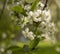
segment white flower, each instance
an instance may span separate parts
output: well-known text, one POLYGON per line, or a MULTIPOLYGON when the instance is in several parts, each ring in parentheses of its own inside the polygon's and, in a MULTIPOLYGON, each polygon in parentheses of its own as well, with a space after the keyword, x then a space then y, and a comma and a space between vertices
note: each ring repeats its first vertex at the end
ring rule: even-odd
POLYGON ((39 2, 38 5, 41 5, 39 6, 44 7, 44 4, 41 2, 39 2))
POLYGON ((29 16, 33 16, 34 13, 31 11, 29 12, 29 16))
POLYGON ((30 5, 27 5, 23 8, 28 11, 29 11, 31 7, 30 5))
POLYGON ((44 4, 40 2, 39 2, 42 8, 43 6, 44 8, 44 4))
POLYGON ((39 16, 39 13, 38 12, 34 12, 34 15, 32 16, 37 17, 39 16))
POLYGON ((22 32, 25 38, 30 38, 28 39, 33 40, 35 35, 34 36, 33 32, 29 31, 29 28, 26 28, 24 32, 23 30, 22 32))
POLYGON ((22 32, 24 35, 26 39, 27 34, 28 36, 29 28, 26 28, 24 32, 23 30, 22 32))
POLYGON ((42 25, 46 25, 46 22, 42 21, 41 24, 42 25))
POLYGON ((50 10, 44 10, 42 13, 43 17, 46 22, 50 22, 51 21, 51 17, 50 10))
POLYGON ((37 18, 33 18, 33 21, 38 22, 38 19, 37 18))
POLYGON ((42 10, 38 10, 40 9, 37 10, 38 14, 41 14, 42 12, 42 10))
POLYGON ((28 38, 32 40, 34 39, 34 37, 33 32, 29 32, 28 35, 29 35, 28 38))
POLYGON ((29 32, 29 28, 26 28, 25 31, 27 34, 29 32))
POLYGON ((41 17, 37 19, 39 20, 38 21, 40 22, 41 21, 41 17))

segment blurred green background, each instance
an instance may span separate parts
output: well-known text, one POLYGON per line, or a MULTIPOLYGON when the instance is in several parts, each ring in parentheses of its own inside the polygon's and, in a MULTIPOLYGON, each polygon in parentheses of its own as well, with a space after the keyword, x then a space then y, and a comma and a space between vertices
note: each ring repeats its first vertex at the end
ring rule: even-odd
MULTIPOLYGON (((5 46, 5 48, 8 48, 9 44, 10 45, 14 46, 12 45, 17 44, 15 45, 21 47, 21 50, 17 52, 19 53, 14 52, 13 54, 60 54, 60 0, 49 0, 48 4, 50 11, 51 9, 52 21, 54 21, 57 29, 57 31, 55 35, 56 39, 57 40, 55 44, 51 43, 52 42, 48 40, 44 41, 41 41, 38 45, 35 50, 26 52, 25 53, 22 49, 23 45, 27 43, 25 42, 23 42, 20 40, 21 38, 19 33, 22 31, 19 31, 20 29, 18 25, 17 25, 12 21, 10 20, 13 20, 13 17, 8 14, 9 12, 9 10, 6 10, 6 8, 2 16, 2 20, 0 17, 0 52, 1 50, 2 45, 4 45, 3 48, 5 46), (5 38, 5 37, 7 33, 8 36, 5 38), (6 34, 5 35, 5 33, 6 33, 6 34), (2 34, 3 34, 3 35, 2 36, 2 34), (14 37, 15 37, 15 38, 14 39, 14 37), (3 38, 4 38, 4 39, 3 40, 3 38), (16 41, 17 41, 17 42, 16 43, 16 41), (5 42, 5 45, 4 44, 5 42)), ((3 5, 1 1, 5 1, 4 0, 0 0, 0 12, 1 14, 1 10, 3 5)), ((13 52, 15 48, 13 47, 12 46, 13 50, 13 52)), ((43 3, 45 0, 42 0, 43 3)), ((18 50, 17 47, 16 50, 18 50)), ((2 54, 1 51, 0 54, 2 54)), ((24 38, 23 40, 25 41, 24 38)))

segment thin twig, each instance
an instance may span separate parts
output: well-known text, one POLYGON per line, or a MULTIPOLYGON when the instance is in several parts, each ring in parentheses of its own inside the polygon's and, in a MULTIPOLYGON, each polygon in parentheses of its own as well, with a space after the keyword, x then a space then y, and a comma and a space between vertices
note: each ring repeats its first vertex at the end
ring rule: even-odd
POLYGON ((3 6, 3 7, 0 14, 0 19, 1 19, 3 14, 8 1, 9 0, 5 0, 3 6))
POLYGON ((46 0, 45 5, 44 4, 43 11, 47 6, 48 0, 46 0))
MULTIPOLYGON (((47 6, 48 0, 46 0, 45 5, 44 4, 43 11, 47 6)), ((31 51, 32 50, 34 50, 37 45, 38 45, 39 41, 38 41, 36 45, 32 47, 31 51)), ((36 42, 38 38, 36 36, 34 40, 36 40, 36 42)), ((40 25, 36 26, 38 27, 40 25)), ((36 30, 37 31, 37 27, 36 30)))

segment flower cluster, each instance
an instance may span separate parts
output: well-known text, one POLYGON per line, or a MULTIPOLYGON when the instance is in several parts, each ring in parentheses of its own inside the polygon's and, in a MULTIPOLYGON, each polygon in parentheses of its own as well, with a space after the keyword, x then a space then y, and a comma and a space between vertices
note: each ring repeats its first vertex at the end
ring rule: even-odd
POLYGON ((27 16, 23 15, 23 14, 20 14, 20 18, 22 18, 20 19, 20 22, 23 22, 20 24, 21 28, 24 28, 25 30, 22 31, 22 33, 25 36, 25 38, 28 38, 32 40, 36 37, 40 37, 43 36, 49 39, 50 37, 54 36, 55 30, 56 30, 55 26, 53 22, 51 22, 51 14, 50 14, 50 10, 48 8, 46 8, 43 10, 44 4, 40 1, 36 4, 36 8, 33 11, 31 10, 32 3, 36 1, 33 1, 29 3, 29 2, 27 3, 26 1, 28 0, 20 0, 19 3, 17 2, 17 5, 19 5, 22 6, 22 8, 26 11, 27 16), (26 2, 26 3, 25 3, 26 2), (34 25, 35 24, 35 25, 34 25), (36 28, 36 29, 35 29, 36 28), (39 33, 39 34, 38 34, 39 33))

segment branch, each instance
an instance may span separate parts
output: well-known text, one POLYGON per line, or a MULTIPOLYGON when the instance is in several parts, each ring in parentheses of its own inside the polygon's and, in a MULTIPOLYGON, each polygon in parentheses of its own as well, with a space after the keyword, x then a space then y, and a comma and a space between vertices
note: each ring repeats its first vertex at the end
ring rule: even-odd
MULTIPOLYGON (((32 50, 36 49, 35 48, 38 44, 40 40, 39 38, 35 37, 36 38, 32 41, 34 41, 33 46, 31 49, 32 50), (35 44, 34 45, 34 43, 35 43, 35 44)), ((48 0, 46 0, 45 4, 43 8, 43 11, 47 6, 48 0)), ((36 27, 36 32, 37 30, 37 28, 39 25, 36 27)), ((42 41, 44 38, 45 37, 42 37, 42 41)), ((31 41, 31 43, 32 43, 32 42, 31 41)))
POLYGON ((47 6, 48 0, 46 0, 45 5, 44 4, 43 11, 47 6))
POLYGON ((3 7, 0 14, 0 19, 1 19, 4 12, 6 6, 8 2, 8 0, 5 0, 3 6, 3 7))

